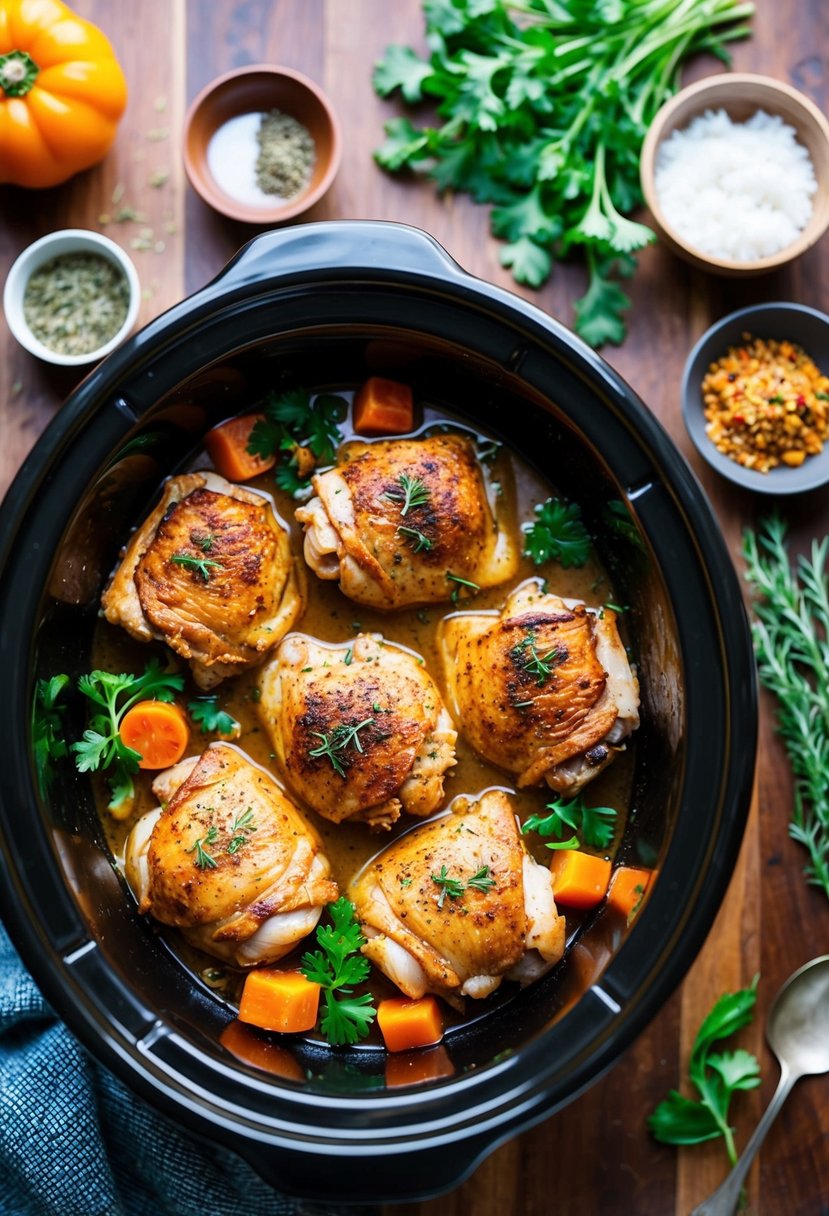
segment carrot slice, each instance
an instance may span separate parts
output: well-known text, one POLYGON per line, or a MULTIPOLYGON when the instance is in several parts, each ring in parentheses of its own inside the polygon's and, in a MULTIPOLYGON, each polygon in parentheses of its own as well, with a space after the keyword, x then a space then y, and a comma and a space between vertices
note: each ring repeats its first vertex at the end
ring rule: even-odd
POLYGON ((318 1012, 320 985, 310 982, 301 972, 273 969, 258 969, 249 973, 245 981, 238 1014, 239 1020, 269 1030, 285 1033, 295 1033, 312 1029, 316 1023, 318 1012))
POLYGON ((629 921, 638 910, 652 876, 652 871, 633 867, 619 866, 613 873, 608 893, 608 905, 629 921))
POLYGON ((266 458, 248 452, 247 447, 253 427, 265 415, 258 413, 230 419, 209 431, 204 438, 205 448, 219 474, 231 481, 246 481, 272 468, 276 462, 276 455, 266 458))
POLYGON ((381 1001, 377 1009, 377 1020, 387 1049, 393 1052, 431 1045, 439 1042, 443 1034, 442 1021, 438 1004, 434 997, 428 996, 418 999, 394 998, 381 1001))
POLYGON ((188 744, 189 734, 186 716, 183 710, 173 703, 151 700, 138 703, 126 713, 120 724, 119 733, 122 742, 140 754, 139 768, 144 769, 162 769, 177 763, 183 756, 188 744))
POLYGON ((354 430, 359 434, 368 436, 405 434, 413 430, 414 414, 411 386, 379 377, 371 377, 362 386, 354 398, 353 419, 354 430))
POLYGON ((253 1066, 281 1077, 295 1081, 304 1081, 306 1077, 303 1069, 287 1048, 278 1045, 273 1040, 262 1037, 258 1032, 238 1020, 234 1020, 225 1027, 219 1038, 219 1043, 238 1059, 253 1066))
POLYGON ((388 1088, 426 1083, 450 1076, 454 1073, 455 1069, 444 1046, 437 1046, 427 1050, 415 1050, 389 1054, 386 1058, 385 1071, 385 1081, 388 1088))
POLYGON ((556 902, 573 908, 586 909, 597 905, 606 896, 611 873, 611 862, 578 850, 572 849, 557 851, 550 864, 550 869, 553 876, 553 891, 556 902))

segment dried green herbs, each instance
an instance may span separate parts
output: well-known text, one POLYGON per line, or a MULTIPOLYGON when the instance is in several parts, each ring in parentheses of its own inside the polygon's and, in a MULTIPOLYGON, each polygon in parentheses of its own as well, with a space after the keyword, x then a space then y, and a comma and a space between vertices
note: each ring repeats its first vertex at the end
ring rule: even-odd
POLYGON ((256 162, 256 182, 263 192, 286 199, 291 198, 300 192, 309 181, 315 162, 315 144, 307 128, 292 117, 275 109, 263 115, 257 134, 258 154, 256 162))
POLYGON ((23 309, 26 322, 34 336, 50 350, 63 355, 78 355, 91 353, 110 341, 120 329, 127 316, 129 304, 129 285, 121 269, 113 262, 100 254, 79 252, 59 255, 35 270, 28 280, 24 294, 23 309))

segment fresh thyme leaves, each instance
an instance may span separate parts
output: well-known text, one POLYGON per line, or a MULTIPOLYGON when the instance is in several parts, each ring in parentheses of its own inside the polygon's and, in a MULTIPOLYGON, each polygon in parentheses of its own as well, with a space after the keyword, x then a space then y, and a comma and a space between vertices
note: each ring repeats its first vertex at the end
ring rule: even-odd
POLYGON ((200 575, 204 582, 208 582, 211 576, 210 569, 217 568, 222 568, 222 564, 215 560, 208 558, 201 558, 190 555, 180 553, 176 553, 169 559, 174 563, 189 569, 200 575))
POLYGON ((756 1002, 758 977, 750 987, 721 997, 703 1021, 694 1042, 689 1063, 689 1078, 700 1096, 699 1100, 689 1099, 674 1090, 656 1108, 648 1120, 648 1126, 655 1139, 667 1144, 688 1145, 723 1137, 731 1165, 736 1164, 737 1156, 732 1129, 727 1121, 730 1101, 735 1091, 752 1089, 760 1085, 760 1066, 755 1056, 745 1050, 711 1053, 712 1046, 750 1024, 756 1002))
POLYGON ((433 541, 426 536, 423 532, 418 529, 399 525, 395 531, 403 536, 407 544, 409 544, 415 554, 424 551, 430 551, 433 547, 433 541))
POLYGON ((215 534, 209 533, 204 533, 192 532, 190 535, 190 542, 208 554, 214 547, 216 540, 215 534))
POLYGON ((557 836, 560 842, 547 843, 547 847, 553 849, 580 847, 579 836, 588 847, 599 849, 608 849, 614 839, 617 811, 610 807, 588 807, 579 795, 570 800, 556 799, 545 805, 550 814, 546 816, 532 815, 523 823, 522 832, 536 831, 543 836, 557 836), (561 842, 569 830, 575 834, 568 841, 561 842))
POLYGON ((35 766, 41 795, 45 796, 53 774, 53 762, 66 756, 70 750, 63 736, 65 706, 57 703, 70 680, 67 674, 59 674, 47 679, 38 679, 35 689, 32 716, 32 726, 35 766))
POLYGON ((430 495, 428 489, 421 479, 416 477, 411 477, 404 472, 397 479, 397 484, 384 492, 382 496, 400 505, 400 516, 405 517, 410 510, 428 504, 430 495))
POLYGON ((746 562, 746 577, 756 593, 752 630, 760 680, 777 698, 777 728, 785 744, 794 776, 794 800, 789 828, 790 835, 807 850, 809 861, 804 870, 808 883, 820 887, 829 899, 829 648, 829 592, 827 588, 827 561, 829 538, 813 541, 809 557, 800 556, 793 570, 787 549, 785 525, 778 516, 762 521, 756 533, 748 529, 743 535, 743 555, 746 562))
POLYGON ((275 479, 278 486, 297 499, 306 496, 310 488, 310 474, 315 467, 334 464, 337 448, 343 437, 339 425, 346 415, 347 405, 343 398, 327 394, 312 395, 308 389, 299 387, 279 393, 272 392, 266 396, 263 405, 264 417, 257 421, 250 434, 246 451, 267 459, 275 455, 282 458, 275 471, 275 479))
POLYGON ((138 768, 141 755, 121 742, 119 731, 120 723, 127 711, 141 699, 150 699, 171 702, 184 685, 183 677, 165 671, 157 660, 151 660, 141 676, 118 674, 97 670, 78 678, 78 689, 98 707, 80 741, 70 745, 78 772, 108 769, 112 796, 109 805, 110 811, 116 811, 135 795, 132 775, 138 768))
POLYGON ((354 986, 364 981, 369 974, 370 962, 358 952, 365 941, 355 915, 354 905, 345 897, 327 906, 332 924, 318 927, 315 934, 320 949, 303 954, 300 970, 309 981, 322 985, 325 1006, 320 1025, 321 1031, 331 1044, 337 1046, 355 1043, 366 1036, 376 1015, 373 999, 369 993, 354 997, 354 986))
POLYGON ((471 888, 485 893, 497 884, 490 873, 490 867, 486 865, 482 866, 466 880, 453 878, 449 874, 446 866, 442 865, 438 874, 431 874, 431 880, 441 889, 437 899, 437 906, 442 909, 447 896, 453 900, 461 898, 467 889, 471 888))
POLYGON ((204 836, 197 839, 191 848, 185 851, 191 853, 196 852, 195 863, 199 869, 217 868, 217 863, 214 857, 206 850, 215 843, 218 837, 218 828, 212 823, 204 836))
POLYGON ((375 718, 369 718, 359 723, 350 725, 340 724, 333 731, 325 733, 314 731, 310 732, 322 741, 320 745, 308 751, 308 757, 315 758, 324 756, 328 758, 335 772, 344 778, 346 774, 341 755, 351 745, 357 752, 362 753, 364 749, 358 732, 375 724, 375 718))
POLYGON ((252 807, 248 807, 245 811, 238 816, 234 822, 231 833, 231 838, 225 851, 230 855, 234 855, 248 842, 250 834, 256 831, 252 807))
POLYGON ((537 648, 537 640, 534 630, 529 629, 522 641, 513 646, 510 652, 513 661, 525 671, 534 676, 538 687, 543 687, 552 676, 554 662, 561 657, 562 652, 556 647, 551 648, 545 655, 539 655, 537 648))
POLYGON ((480 590, 479 584, 463 578, 447 570, 446 575, 446 579, 456 584, 450 595, 451 601, 455 604, 459 603, 461 587, 469 588, 474 593, 480 590))
POLYGON ((591 539, 582 520, 580 507, 575 503, 569 503, 557 498, 549 498, 542 504, 535 505, 536 520, 529 524, 523 524, 524 540, 524 555, 530 558, 537 566, 556 559, 564 568, 584 566, 590 556, 591 539))
POLYGON ((431 177, 439 191, 467 192, 477 203, 491 205, 491 230, 504 243, 500 259, 518 281, 538 288, 550 275, 555 261, 582 250, 589 276, 588 289, 575 308, 577 329, 592 345, 623 341, 629 300, 618 281, 635 269, 634 253, 654 239, 651 230, 626 218, 642 201, 638 169, 642 139, 658 108, 679 87, 682 62, 703 49, 726 59, 725 44, 750 32, 742 21, 753 13, 753 4, 739 0, 668 0, 661 4, 624 0, 587 4, 579 0, 426 0, 423 6, 429 55, 425 61, 409 48, 391 45, 374 70, 373 85, 382 98, 399 91, 407 104, 433 103, 440 118, 433 126, 415 127, 407 116, 396 117, 385 125, 386 140, 374 157, 388 172, 411 171, 431 177))
POLYGON ((193 722, 200 726, 203 734, 214 733, 231 738, 238 737, 241 731, 240 723, 227 712, 219 709, 217 703, 218 697, 214 694, 198 696, 187 703, 187 710, 193 722))

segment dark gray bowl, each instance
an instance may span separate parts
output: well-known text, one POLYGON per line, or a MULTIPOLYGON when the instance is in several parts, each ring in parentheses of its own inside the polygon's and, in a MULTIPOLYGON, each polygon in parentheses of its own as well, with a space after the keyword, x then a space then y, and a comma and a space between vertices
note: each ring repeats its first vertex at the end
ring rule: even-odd
POLYGON ((829 481, 829 444, 817 455, 810 457, 798 468, 779 466, 765 474, 744 467, 718 451, 706 434, 701 385, 710 364, 718 359, 747 332, 754 337, 792 341, 802 346, 823 372, 829 370, 829 316, 809 307, 792 303, 777 302, 751 306, 730 314, 708 329, 692 350, 685 365, 681 389, 683 416, 689 435, 702 456, 721 475, 746 488, 765 494, 788 495, 815 489, 829 481))

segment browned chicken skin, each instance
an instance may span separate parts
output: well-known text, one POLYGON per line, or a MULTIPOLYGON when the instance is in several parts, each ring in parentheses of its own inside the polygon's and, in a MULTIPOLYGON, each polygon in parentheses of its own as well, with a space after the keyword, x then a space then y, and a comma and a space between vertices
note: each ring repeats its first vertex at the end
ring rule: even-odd
POLYGON ((549 870, 535 862, 526 852, 510 801, 504 792, 491 790, 470 806, 460 799, 451 813, 406 833, 376 858, 353 883, 349 892, 367 940, 362 952, 410 998, 434 992, 459 1007, 463 996, 482 998, 493 992, 506 977, 525 984, 541 975, 563 957, 565 920, 557 914, 549 870))
POLYGON ((638 685, 618 635, 615 612, 607 608, 598 611, 541 591, 538 580, 528 580, 509 596, 500 615, 489 612, 455 614, 441 622, 439 637, 450 706, 457 720, 463 723, 465 736, 482 756, 516 776, 519 788, 545 782, 561 793, 574 794, 611 762, 624 738, 638 726, 638 685))
POLYGON ((447 601, 467 581, 486 588, 512 577, 519 557, 509 533, 497 525, 491 494, 470 438, 452 433, 422 438, 348 444, 341 450, 337 467, 312 478, 316 497, 296 511, 296 518, 306 527, 305 556, 309 565, 322 579, 339 579, 342 593, 359 603, 386 610, 413 604, 447 601), (418 488, 407 499, 406 484, 418 488))
POLYGON ((183 931, 189 942, 224 960, 243 966, 276 961, 314 929, 324 905, 338 898, 338 890, 317 837, 272 778, 231 744, 213 744, 199 758, 183 762, 153 784, 161 797, 177 785, 166 806, 141 818, 127 841, 125 861, 128 880, 139 901, 139 910, 183 931))
POLYGON ((457 735, 434 683, 418 657, 373 635, 360 635, 349 643, 328 646, 302 634, 292 634, 283 640, 277 654, 261 673, 259 710, 288 783, 298 796, 323 817, 338 823, 347 819, 364 821, 377 828, 389 828, 403 811, 420 816, 430 815, 442 802, 444 771, 455 763, 454 746, 457 735))
POLYGON ((140 641, 162 640, 190 663, 195 681, 205 689, 260 662, 291 626, 302 610, 302 597, 286 529, 278 522, 270 498, 227 482, 215 474, 192 473, 169 479, 157 507, 133 536, 102 599, 103 612, 110 623, 120 625, 140 641))

